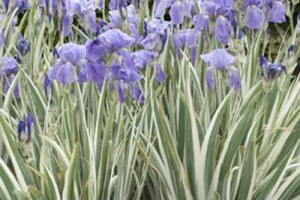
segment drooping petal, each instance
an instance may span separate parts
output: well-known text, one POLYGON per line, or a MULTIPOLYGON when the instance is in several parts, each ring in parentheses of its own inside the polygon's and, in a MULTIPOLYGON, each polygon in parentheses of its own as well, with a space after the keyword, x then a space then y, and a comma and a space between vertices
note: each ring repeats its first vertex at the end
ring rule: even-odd
POLYGON ((286 21, 285 13, 285 9, 282 3, 283 2, 278 1, 274 1, 270 12, 268 21, 278 23, 282 23, 286 21))
POLYGON ((47 74, 46 76, 45 76, 44 85, 44 90, 46 98, 48 99, 49 94, 51 93, 52 87, 52 80, 51 82, 47 74))
POLYGON ((109 4, 109 10, 113 11, 111 10, 117 10, 117 0, 111 0, 109 4))
POLYGON ((175 1, 175 2, 171 7, 170 12, 171 20, 173 24, 179 24, 183 23, 184 18, 183 7, 181 2, 179 1, 175 1))
POLYGON ((57 73, 58 69, 65 63, 63 61, 59 59, 55 64, 49 71, 47 75, 50 81, 53 82, 56 78, 57 73))
POLYGON ((88 68, 87 64, 82 64, 80 67, 79 73, 78 76, 78 83, 83 83, 88 81, 89 80, 88 75, 89 71, 88 73, 88 68))
POLYGON ((133 86, 131 90, 131 92, 133 99, 141 103, 143 103, 145 99, 143 94, 139 87, 137 86, 133 86))
POLYGON ((126 99, 126 87, 124 83, 119 83, 117 87, 119 100, 121 103, 124 103, 126 99))
POLYGON ((248 28, 253 29, 258 29, 262 27, 265 17, 263 11, 257 7, 255 6, 248 6, 246 12, 246 24, 248 28))
POLYGON ((4 75, 5 73, 5 75, 16 74, 18 71, 18 64, 16 60, 12 57, 7 57, 3 58, 3 59, 1 63, 0 76, 4 75))
POLYGON ((120 50, 119 53, 122 56, 123 66, 125 66, 126 69, 134 71, 136 70, 136 67, 134 62, 132 58, 132 53, 128 51, 124 50, 120 50))
POLYGON ((123 21, 119 11, 117 10, 113 10, 109 12, 109 20, 112 24, 113 23, 114 26, 112 27, 119 28, 121 29, 122 27, 122 21, 123 21))
POLYGON ((200 3, 202 8, 205 12, 207 14, 211 16, 212 17, 216 17, 217 15, 217 11, 220 6, 219 6, 213 2, 209 1, 205 1, 202 3, 200 3))
POLYGON ((67 62, 59 67, 56 74, 56 79, 61 83, 65 85, 65 84, 69 84, 75 82, 76 80, 76 75, 75 68, 71 63, 67 62))
POLYGON ((236 90, 241 88, 241 80, 239 75, 238 70, 229 70, 228 74, 229 80, 228 78, 228 83, 231 88, 236 90))
POLYGON ((72 29, 73 17, 72 15, 68 13, 67 15, 66 13, 63 17, 62 21, 63 21, 62 25, 63 35, 65 36, 69 36, 71 33, 72 29))
POLYGON ((208 71, 207 69, 206 76, 206 81, 209 89, 214 89, 215 87, 214 72, 214 70, 213 69, 209 69, 208 71))
POLYGON ((98 60, 104 56, 107 52, 106 47, 102 41, 98 38, 94 40, 91 40, 87 41, 86 46, 86 59, 91 60, 89 61, 94 61, 94 62, 98 60))
POLYGON ((166 77, 162 69, 160 64, 158 63, 156 66, 156 79, 159 83, 163 83, 166 79, 166 77))
POLYGON ((87 65, 87 75, 88 79, 94 82, 95 83, 102 85, 102 81, 103 82, 106 75, 106 69, 104 63, 100 62, 88 62, 87 65))
POLYGON ((206 14, 201 13, 201 14, 194 16, 193 20, 195 25, 196 30, 200 31, 209 32, 209 28, 210 20, 209 16, 206 14))
POLYGON ((222 16, 219 16, 217 19, 216 23, 215 32, 215 37, 223 44, 228 44, 231 33, 232 28, 231 25, 230 21, 226 18, 222 16))

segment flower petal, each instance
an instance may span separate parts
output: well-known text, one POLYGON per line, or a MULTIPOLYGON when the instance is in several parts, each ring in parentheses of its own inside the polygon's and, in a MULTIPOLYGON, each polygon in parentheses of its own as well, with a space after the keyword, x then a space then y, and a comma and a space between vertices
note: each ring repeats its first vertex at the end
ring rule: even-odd
POLYGON ((272 8, 269 15, 269 20, 267 21, 278 23, 282 23, 286 21, 285 13, 285 9, 282 3, 283 2, 275 1, 274 0, 272 7, 272 8))
POLYGON ((229 76, 228 83, 231 88, 236 90, 241 88, 241 80, 239 75, 238 70, 229 70, 228 75, 229 76))
POLYGON ((261 27, 263 23, 265 18, 264 14, 262 10, 255 6, 248 6, 246 12, 246 24, 248 28, 253 29, 257 29, 261 28, 261 27))
POLYGON ((235 61, 235 57, 228 53, 226 50, 222 49, 216 49, 211 52, 210 53, 201 55, 201 57, 204 61, 208 63, 212 66, 220 70, 222 70, 226 69, 227 66, 231 64, 235 61))
POLYGON ((68 62, 62 65, 61 65, 57 71, 56 75, 56 79, 60 82, 65 85, 65 84, 69 84, 75 82, 76 79, 75 68, 71 63, 68 62))
POLYGON ((223 44, 228 44, 230 35, 232 29, 230 21, 226 18, 222 16, 220 16, 217 18, 215 32, 215 37, 223 44))

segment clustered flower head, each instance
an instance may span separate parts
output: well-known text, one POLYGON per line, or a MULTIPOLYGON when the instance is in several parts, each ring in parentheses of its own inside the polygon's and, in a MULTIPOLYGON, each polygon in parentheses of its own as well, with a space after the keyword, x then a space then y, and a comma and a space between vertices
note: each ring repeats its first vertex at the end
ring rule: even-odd
MULTIPOLYGON (((50 19, 55 18, 60 21, 60 34, 71 39, 69 43, 64 43, 53 50, 56 58, 55 63, 45 76, 44 88, 47 98, 53 81, 58 81, 64 85, 75 83, 94 82, 101 91, 104 80, 108 81, 109 85, 113 87, 117 93, 121 102, 126 101, 126 95, 129 94, 136 100, 141 102, 145 99, 139 83, 143 80, 144 69, 149 66, 156 72, 156 81, 162 84, 167 78, 164 72, 164 67, 159 62, 160 55, 163 51, 168 37, 175 49, 177 58, 182 59, 182 53, 188 53, 191 62, 194 66, 198 57, 202 58, 209 66, 206 71, 206 78, 209 89, 215 88, 215 73, 221 73, 226 75, 227 79, 226 83, 233 89, 241 89, 240 71, 234 65, 237 55, 232 51, 224 49, 233 40, 238 40, 245 29, 256 30, 264 27, 268 22, 277 23, 285 22, 285 6, 283 0, 244 0, 239 3, 233 0, 205 0, 201 1, 187 0, 159 0, 155 2, 152 18, 142 20, 139 13, 140 5, 137 1, 119 0, 111 0, 109 4, 108 21, 96 18, 96 9, 103 8, 103 1, 79 0, 44 0, 40 2, 40 7, 50 19), (85 33, 92 38, 85 41, 75 42, 71 40, 73 33, 72 27, 75 23, 85 33), (217 42, 213 50, 199 56, 198 44, 200 37, 204 37, 205 47, 210 43, 217 42), (170 21, 165 20, 166 15, 170 15, 170 21)), ((30 43, 20 34, 16 46, 18 51, 16 56, 2 59, 1 77, 3 82, 5 92, 7 92, 18 70, 18 63, 23 65, 23 59, 30 50, 30 43)), ((261 68, 265 80, 272 80, 278 77, 286 69, 283 65, 271 63, 261 58, 261 68)), ((16 0, 12 1, 2 0, 6 12, 17 8, 21 11, 28 9, 31 5, 25 0, 16 0)), ((0 35, 0 47, 5 45, 5 28, 0 35)), ((19 97, 18 84, 14 89, 15 96, 19 97)), ((255 35, 257 30, 250 33, 255 35)))
POLYGON ((261 73, 265 81, 271 81, 277 78, 284 72, 286 72, 286 68, 283 64, 279 63, 273 63, 268 61, 264 56, 260 56, 260 59, 261 73))
MULTIPOLYGON (((154 51, 143 49, 133 52, 130 51, 126 48, 133 46, 136 42, 135 38, 130 36, 119 29, 113 28, 109 28, 109 29, 101 33, 94 40, 89 40, 83 45, 72 43, 68 43, 63 45, 57 49, 58 58, 52 69, 48 72, 47 79, 45 82, 45 88, 48 88, 50 82, 57 80, 63 84, 70 84, 76 81, 80 83, 87 82, 89 81, 97 84, 100 90, 105 77, 110 81, 118 93, 119 98, 121 102, 125 102, 125 95, 127 90, 129 90, 133 98, 138 101, 142 102, 144 98, 138 86, 138 83, 141 79, 141 70, 149 63, 155 60, 158 55, 158 53, 154 51), (110 57, 115 57, 116 59, 112 60, 108 59, 110 57)), ((161 68, 159 68, 160 75, 161 77, 162 72, 161 68)))

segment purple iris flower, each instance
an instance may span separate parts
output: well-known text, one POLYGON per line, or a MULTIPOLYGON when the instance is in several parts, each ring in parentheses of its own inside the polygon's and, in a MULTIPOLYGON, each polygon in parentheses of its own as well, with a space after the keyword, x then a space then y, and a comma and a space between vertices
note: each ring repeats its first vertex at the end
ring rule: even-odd
POLYGON ((80 45, 72 43, 67 43, 69 44, 65 44, 57 50, 59 57, 60 57, 55 64, 48 74, 49 79, 51 82, 55 80, 57 80, 63 84, 69 84, 77 80, 76 73, 76 66, 81 63, 79 62, 86 57, 86 50, 84 45, 80 45))
POLYGON ((128 69, 132 71, 137 71, 142 69, 146 67, 146 65, 155 60, 158 55, 158 53, 153 51, 145 50, 141 50, 134 52, 131 53, 131 52, 125 50, 121 50, 119 53, 122 57, 123 65, 128 69))
POLYGON ((119 49, 131 46, 135 41, 135 39, 118 29, 111 29, 107 31, 101 34, 100 34, 98 38, 102 41, 109 51, 112 52, 119 50, 119 49))
POLYGON ((215 37, 223 44, 227 44, 229 43, 229 39, 232 31, 232 27, 230 21, 226 18, 222 16, 221 16, 217 18, 215 30, 215 37))
POLYGON ((210 18, 208 14, 200 14, 195 16, 193 17, 195 18, 193 18, 196 30, 201 31, 205 33, 209 33, 210 22, 210 18))
POLYGON ((184 21, 184 17, 191 17, 191 12, 193 4, 190 0, 159 0, 156 5, 155 10, 155 17, 163 17, 165 13, 166 8, 170 7, 170 11, 171 21, 173 24, 182 24, 184 21))
POLYGON ((210 53, 201 55, 201 57, 204 61, 205 62, 210 64, 210 66, 207 71, 206 74, 206 80, 209 88, 211 89, 215 88, 215 84, 214 75, 216 70, 220 70, 228 73, 228 83, 231 88, 236 89, 240 89, 241 87, 241 83, 240 78, 238 72, 238 70, 230 68, 229 69, 229 65, 233 64, 235 60, 235 57, 228 53, 226 50, 222 49, 216 49, 211 52, 210 53))
POLYGON ((107 49, 103 41, 98 38, 95 38, 97 39, 87 41, 86 45, 86 58, 91 61, 97 61, 101 58, 107 53, 107 49))
POLYGON ((30 50, 30 45, 29 41, 24 39, 22 35, 23 34, 20 34, 18 39, 17 48, 19 52, 21 55, 22 56, 26 55, 30 50))
POLYGON ((185 29, 178 31, 178 33, 172 36, 173 41, 177 48, 182 48, 180 47, 186 46, 190 48, 197 46, 198 35, 199 35, 196 30, 192 29, 185 29))
POLYGON ((97 57, 95 51, 100 48, 91 47, 95 49, 91 50, 84 45, 80 45, 72 43, 67 43, 69 44, 65 44, 57 50, 59 58, 53 67, 48 73, 48 77, 50 82, 57 80, 63 84, 69 84, 77 81, 81 83, 84 82, 91 81, 95 83, 101 88, 106 72, 106 67, 99 57, 97 57), (95 55, 88 55, 87 52, 91 52, 95 55))
MULTIPOLYGON (((130 35, 135 38, 136 42, 137 41, 141 38, 140 37, 138 30, 139 22, 139 17, 134 6, 133 5, 129 5, 128 7, 127 5, 127 13, 125 23, 126 21, 126 25, 130 31, 130 35)), ((121 13, 117 10, 113 10, 109 12, 109 19, 111 23, 110 24, 113 28, 117 28, 122 29, 122 23, 124 23, 124 19, 122 18, 121 13)))
POLYGON ((96 20, 96 15, 94 6, 93 1, 81 0, 67 0, 62 2, 63 19, 63 32, 65 36, 67 36, 71 33, 71 29, 74 16, 78 17, 83 24, 84 25, 90 29, 92 33, 96 33, 98 30, 98 26, 96 20))
POLYGON ((139 50, 141 51, 137 51, 133 53, 132 54, 133 63, 135 64, 135 67, 142 68, 144 68, 147 64, 149 62, 154 60, 158 55, 158 53, 153 51, 143 50, 139 50))
MULTIPOLYGON (((12 57, 7 57, 2 59, 2 67, 0 70, 0 75, 3 81, 4 91, 4 93, 7 93, 15 77, 15 76, 18 72, 18 64, 16 60, 12 57)), ((15 87, 13 92, 15 97, 18 98, 20 97, 18 83, 17 83, 16 87, 15 87)))
POLYGON ((285 9, 282 0, 263 0, 265 1, 259 0, 245 0, 246 13, 245 20, 247 27, 251 29, 257 29, 261 28, 266 18, 269 22, 281 23, 286 21, 285 13, 285 9), (265 15, 268 14, 267 16, 265 15))
POLYGON ((23 120, 19 121, 18 126, 18 140, 20 141, 24 140, 24 136, 25 138, 25 142, 28 143, 30 142, 32 138, 32 134, 35 122, 34 117, 32 113, 29 113, 27 117, 23 122, 23 120))
POLYGON ((262 27, 265 17, 264 12, 259 7, 254 4, 249 6, 248 5, 246 12, 246 24, 248 28, 253 29, 258 29, 262 27))
POLYGON ((283 64, 279 63, 272 63, 267 60, 264 56, 260 56, 260 64, 262 72, 262 75, 266 81, 270 81, 274 80, 280 76, 283 72, 286 72, 286 68, 283 64))
POLYGON ((44 8, 46 11, 47 16, 50 17, 57 16, 58 12, 58 0, 45 0, 41 2, 40 6, 44 8))
POLYGON ((215 70, 211 69, 209 69, 208 71, 207 69, 206 76, 206 81, 209 89, 214 89, 215 87, 215 82, 214 78, 215 70))
POLYGON ((184 21, 184 17, 188 17, 191 18, 191 14, 192 4, 191 2, 186 0, 184 1, 179 0, 175 0, 172 5, 170 10, 171 22, 174 24, 182 24, 184 21))
POLYGON ((131 95, 135 101, 136 100, 138 102, 143 103, 145 99, 145 98, 142 92, 138 86, 133 86, 131 89, 131 95))
POLYGON ((225 1, 208 1, 201 3, 201 6, 203 10, 203 12, 198 15, 194 16, 194 22, 196 30, 201 31, 207 34, 211 32, 212 31, 214 31, 214 35, 216 39, 217 39, 223 44, 228 44, 230 36, 231 36, 233 27, 232 26, 232 20, 234 20, 233 15, 233 1, 227 1, 223 0, 225 1))
POLYGON ((152 50, 160 52, 162 51, 167 38, 167 31, 170 26, 170 23, 160 19, 155 18, 148 22, 147 25, 146 31, 147 30, 145 37, 141 40, 140 44, 146 49, 148 50, 152 50))
POLYGON ((239 75, 238 70, 234 69, 233 70, 229 70, 228 73, 228 83, 231 88, 237 90, 237 89, 241 89, 241 80, 239 75))
POLYGON ((138 72, 134 70, 129 68, 123 67, 118 63, 117 62, 111 67, 110 74, 110 78, 112 78, 115 85, 117 92, 118 90, 119 102, 124 103, 126 99, 126 93, 127 89, 131 90, 132 97, 136 100, 139 101, 143 101, 144 98, 142 93, 139 93, 139 95, 137 95, 138 93, 137 92, 139 89, 137 85, 138 82, 140 81, 141 77, 138 72))
POLYGON ((16 60, 12 57, 5 57, 7 58, 3 58, 2 63, 2 68, 0 70, 0 74, 1 76, 6 75, 16 74, 18 71, 18 64, 16 60))
POLYGON ((179 31, 178 32, 178 33, 172 37, 174 43, 177 49, 177 54, 181 59, 181 54, 180 49, 183 47, 188 47, 191 53, 191 59, 193 66, 196 58, 197 46, 199 37, 199 33, 194 29, 184 29, 179 31))
POLYGON ((107 68, 103 62, 99 61, 95 62, 91 62, 87 61, 88 62, 85 62, 81 65, 79 74, 78 78, 78 82, 83 82, 90 81, 96 83, 99 89, 101 88, 106 75, 107 68))
POLYGON ((269 2, 269 5, 271 9, 270 12, 268 22, 282 23, 286 21, 285 13, 285 8, 282 3, 281 0, 271 0, 271 2, 269 2))
POLYGON ((119 9, 119 11, 121 15, 125 14, 124 17, 125 19, 126 17, 126 11, 127 13, 126 9, 128 1, 126 0, 111 0, 109 4, 109 10, 111 11, 119 9), (121 13, 124 12, 123 14, 121 13))
POLYGON ((158 63, 156 66, 156 79, 159 83, 163 83, 166 79, 166 77, 164 73, 160 64, 158 63))
POLYGON ((210 64, 213 67, 219 70, 224 70, 230 65, 234 63, 235 59, 235 57, 228 53, 226 50, 222 49, 216 49, 210 52, 211 53, 201 55, 201 57, 205 62, 210 64))
POLYGON ((52 88, 52 83, 49 78, 48 75, 46 75, 44 81, 44 90, 46 98, 47 99, 48 99, 50 92, 51 94, 52 88))

